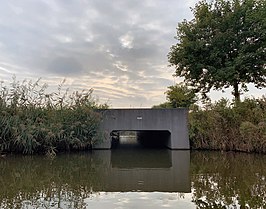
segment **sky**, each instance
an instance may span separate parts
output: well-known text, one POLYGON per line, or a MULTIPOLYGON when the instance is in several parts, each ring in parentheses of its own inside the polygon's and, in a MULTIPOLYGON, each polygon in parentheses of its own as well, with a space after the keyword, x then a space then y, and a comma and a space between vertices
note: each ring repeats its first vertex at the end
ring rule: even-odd
MULTIPOLYGON (((193 17, 190 8, 195 6, 196 0, 111 0, 25 0, 21 1, 13 0, 0 0, 0 81, 9 82, 15 74, 17 80, 35 80, 41 77, 41 82, 47 83, 51 89, 55 88, 66 78, 65 87, 70 87, 71 90, 94 89, 93 94, 101 103, 106 103, 114 108, 131 108, 150 107, 165 101, 165 92, 168 86, 178 83, 183 79, 174 77, 174 68, 169 67, 167 56, 171 46, 178 42, 175 38, 177 24, 185 19, 189 20, 193 17)), ((213 101, 223 97, 231 98, 230 89, 224 92, 211 91, 210 96, 213 101)), ((265 89, 259 90, 249 85, 250 91, 244 96, 260 96, 266 93, 265 89)))

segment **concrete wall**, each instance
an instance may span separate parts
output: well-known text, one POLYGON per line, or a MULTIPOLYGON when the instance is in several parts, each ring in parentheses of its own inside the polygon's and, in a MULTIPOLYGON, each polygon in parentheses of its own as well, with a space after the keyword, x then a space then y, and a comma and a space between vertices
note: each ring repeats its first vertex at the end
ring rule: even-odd
POLYGON ((94 146, 95 149, 111 149, 111 144, 110 133, 115 130, 120 131, 126 130, 139 131, 168 131, 172 134, 167 145, 171 149, 189 149, 188 126, 188 117, 187 119, 188 111, 186 108, 177 108, 175 109, 113 109, 103 110, 103 118, 101 126, 104 138, 102 142, 94 146))

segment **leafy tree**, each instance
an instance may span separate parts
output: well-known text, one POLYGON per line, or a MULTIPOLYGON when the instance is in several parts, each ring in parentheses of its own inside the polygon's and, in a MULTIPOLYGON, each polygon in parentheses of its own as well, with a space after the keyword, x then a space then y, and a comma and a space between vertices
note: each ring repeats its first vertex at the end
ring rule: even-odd
POLYGON ((193 104, 197 101, 197 97, 194 90, 193 89, 189 89, 187 86, 183 85, 177 85, 179 84, 173 86, 169 86, 167 91, 164 93, 166 93, 166 97, 169 102, 173 108, 180 107, 188 107, 192 104, 193 104))
POLYGON ((217 0, 211 3, 204 1, 199 2, 192 10, 195 18, 190 21, 185 20, 178 24, 176 38, 178 43, 172 46, 168 55, 168 59, 171 65, 176 67, 175 75, 184 77, 186 84, 194 87, 205 96, 211 89, 220 90, 224 88, 233 87, 233 93, 235 101, 239 101, 241 90, 247 91, 246 83, 254 83, 257 88, 261 88, 266 86, 266 0, 217 0))
POLYGON ((163 103, 162 103, 158 105, 155 105, 151 108, 159 109, 172 108, 173 108, 169 102, 165 102, 163 103))
POLYGON ((165 92, 166 96, 167 102, 163 103, 159 105, 153 106, 153 108, 171 108, 184 107, 188 107, 193 104, 197 101, 197 97, 194 90, 193 89, 189 89, 187 86, 180 84, 176 84, 178 85, 169 86, 167 91, 165 92))

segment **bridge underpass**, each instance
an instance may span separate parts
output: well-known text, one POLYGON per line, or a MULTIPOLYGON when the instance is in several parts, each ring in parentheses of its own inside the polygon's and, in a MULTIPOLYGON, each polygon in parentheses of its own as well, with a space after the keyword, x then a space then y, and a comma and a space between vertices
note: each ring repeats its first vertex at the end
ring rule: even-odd
POLYGON ((172 149, 189 149, 188 128, 188 118, 187 120, 188 110, 185 108, 178 108, 176 109, 112 109, 102 110, 103 118, 101 125, 101 129, 103 134, 103 141, 93 146, 94 149, 111 149, 112 145, 112 140, 115 135, 111 133, 116 133, 122 131, 136 131, 138 136, 138 143, 146 147, 151 146, 157 145, 165 147, 172 149))
POLYGON ((95 150, 94 152, 105 156, 101 158, 104 162, 104 170, 100 171, 101 177, 105 183, 100 190, 115 192, 142 191, 148 192, 152 191, 171 192, 190 192, 191 185, 189 172, 190 162, 190 154, 189 150, 182 150, 189 149, 187 109, 183 108, 178 109, 116 109, 102 110, 103 118, 101 127, 104 137, 103 141, 93 147, 96 149, 112 149, 112 138, 117 138, 117 142, 125 147, 127 146, 132 148, 142 146, 146 147, 155 146, 160 146, 172 149, 182 149, 172 151, 163 149, 157 149, 152 151, 145 149, 116 149, 100 151, 95 150), (129 137, 118 137, 119 133, 123 133, 125 131, 129 131, 134 134, 128 142, 129 137))
POLYGON ((133 149, 137 148, 141 149, 146 148, 167 148, 171 135, 172 134, 168 131, 122 131, 116 130, 111 132, 111 149, 122 149, 129 148, 133 149))

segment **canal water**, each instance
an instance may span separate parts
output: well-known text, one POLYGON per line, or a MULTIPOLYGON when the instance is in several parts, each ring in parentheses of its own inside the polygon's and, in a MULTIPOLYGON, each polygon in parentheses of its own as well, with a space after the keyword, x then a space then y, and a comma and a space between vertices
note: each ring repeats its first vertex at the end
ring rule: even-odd
POLYGON ((53 159, 42 156, 22 156, 10 155, 0 158, 0 208, 104 208, 153 208, 266 208, 266 155, 224 152, 186 151, 174 151, 163 149, 131 149, 101 150, 81 153, 59 154, 53 159))

